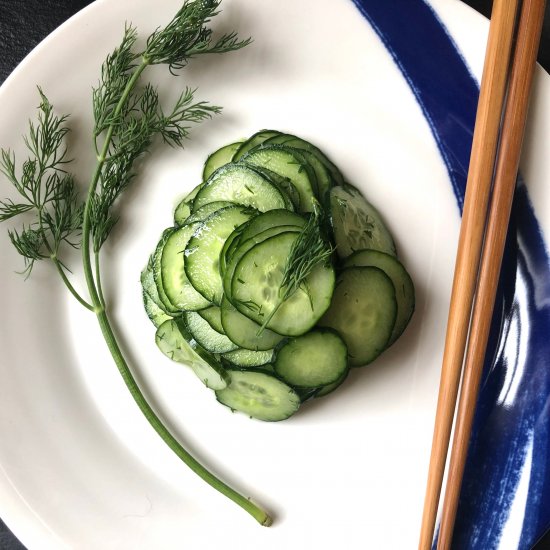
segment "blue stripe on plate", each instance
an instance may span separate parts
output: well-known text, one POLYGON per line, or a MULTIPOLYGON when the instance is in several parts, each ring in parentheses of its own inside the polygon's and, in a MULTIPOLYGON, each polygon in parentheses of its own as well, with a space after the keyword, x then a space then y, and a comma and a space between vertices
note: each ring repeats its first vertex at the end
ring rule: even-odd
MULTIPOLYGON (((486 361, 470 444, 452 549, 490 550, 494 548, 529 549, 550 523, 550 260, 525 185, 520 180, 515 198, 486 361)), ((430 6, 421 0, 394 0, 388 3, 377 0, 352 0, 378 35, 402 73, 422 109, 446 166, 458 206, 462 210, 479 87, 452 39, 430 6)))

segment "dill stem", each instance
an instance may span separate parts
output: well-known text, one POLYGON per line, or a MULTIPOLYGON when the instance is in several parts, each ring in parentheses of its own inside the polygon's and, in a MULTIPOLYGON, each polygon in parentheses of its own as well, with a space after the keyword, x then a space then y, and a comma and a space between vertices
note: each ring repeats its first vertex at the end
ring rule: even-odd
POLYGON ((102 288, 101 276, 100 261, 100 256, 99 251, 94 251, 95 259, 95 279, 97 287, 99 298, 101 303, 105 308, 105 301, 102 288))
MULTIPOLYGON (((280 299, 276 305, 272 310, 268 316, 264 321, 258 330, 256 334, 257 337, 260 337, 266 328, 268 324, 277 312, 286 298, 282 298, 284 299, 280 299)), ((280 293, 280 288, 279 291, 280 293)))
MULTIPOLYGON (((114 126, 110 125, 106 131, 105 138, 89 188, 84 210, 82 236, 82 257, 85 277, 92 302, 94 306, 103 308, 94 278, 91 263, 90 238, 91 228, 91 205, 102 171, 105 161, 108 155, 111 142, 114 130, 114 126)), ((148 60, 142 60, 141 64, 137 67, 134 73, 128 82, 114 111, 114 117, 119 114, 121 110, 124 106, 132 90, 142 73, 149 64, 148 60)))
POLYGON ((237 504, 251 515, 263 526, 269 526, 272 521, 268 514, 248 499, 224 483, 204 467, 186 451, 164 425, 150 406, 138 386, 124 358, 116 340, 105 311, 100 311, 96 313, 104 337, 122 377, 135 401, 146 418, 158 434, 173 452, 194 472, 214 488, 237 504))
MULTIPOLYGON (((91 226, 91 203, 95 194, 105 161, 108 155, 114 129, 112 125, 106 130, 105 138, 89 188, 84 210, 82 237, 82 259, 86 281, 95 313, 103 335, 115 363, 124 381, 136 403, 152 427, 168 446, 189 468, 203 479, 208 484, 234 502, 258 521, 262 526, 269 526, 272 522, 271 517, 261 508, 223 482, 198 462, 177 440, 169 431, 150 406, 135 380, 119 346, 113 331, 104 305, 98 266, 98 254, 96 254, 96 271, 95 280, 92 267, 90 242, 91 226)), ((149 58, 143 57, 141 62, 128 82, 115 109, 114 116, 119 114, 141 74, 149 64, 149 58)))
POLYGON ((90 304, 80 296, 68 278, 62 265, 60 261, 54 256, 51 258, 59 273, 64 283, 70 292, 79 303, 87 309, 94 312, 94 306, 90 304))
MULTIPOLYGON (((94 312, 94 307, 83 298, 80 295, 76 290, 66 275, 64 267, 57 257, 57 252, 54 251, 51 245, 46 237, 44 237, 44 244, 50 255, 50 259, 52 260, 64 284, 76 300, 87 309, 94 312)), ((40 228, 43 230, 42 213, 42 209, 38 206, 40 228)))

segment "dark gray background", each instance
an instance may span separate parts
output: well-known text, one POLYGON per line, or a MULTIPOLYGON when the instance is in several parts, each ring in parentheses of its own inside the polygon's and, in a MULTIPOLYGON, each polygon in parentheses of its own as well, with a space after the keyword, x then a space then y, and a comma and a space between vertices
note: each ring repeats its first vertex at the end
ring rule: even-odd
MULTIPOLYGON (((52 31, 69 17, 90 3, 90 0, 0 0, 0 85, 28 52, 52 31)), ((543 33, 543 41, 539 55, 539 60, 546 70, 550 72, 550 7, 547 7, 543 33)), ((24 549, 0 519, 0 550, 19 550, 24 549)), ((489 17, 492 4, 492 0, 467 0, 465 2, 485 15, 489 17)), ((536 550, 544 550, 550 548, 550 534, 536 546, 536 550)))

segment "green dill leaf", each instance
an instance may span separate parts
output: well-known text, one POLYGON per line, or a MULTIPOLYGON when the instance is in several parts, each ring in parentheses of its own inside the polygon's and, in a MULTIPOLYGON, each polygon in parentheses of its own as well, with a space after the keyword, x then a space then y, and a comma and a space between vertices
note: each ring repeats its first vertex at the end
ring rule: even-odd
POLYGON ((239 40, 235 32, 228 33, 213 41, 212 30, 205 25, 218 13, 219 0, 186 1, 167 26, 154 32, 147 41, 147 46, 143 54, 143 59, 149 64, 168 64, 172 73, 186 66, 189 60, 197 55, 209 53, 223 53, 236 50, 248 45, 251 39, 239 40))
POLYGON ((35 261, 50 258, 64 266, 57 256, 61 245, 78 246, 78 239, 82 224, 82 204, 78 196, 72 176, 66 172, 66 166, 70 161, 67 156, 65 138, 69 130, 66 124, 68 117, 56 115, 51 104, 41 89, 38 88, 40 102, 36 121, 29 121, 28 134, 23 138, 29 155, 21 164, 21 169, 17 170, 16 159, 13 152, 2 149, 0 155, 0 169, 21 197, 17 202, 10 198, 0 201, 0 223, 24 214, 27 225, 20 230, 14 229, 9 231, 10 240, 25 262, 24 274, 28 276, 31 272, 35 261))
POLYGON ((20 204, 14 203, 11 199, 7 199, 0 202, 0 222, 5 221, 33 209, 34 208, 32 204, 20 204))
MULTIPOLYGON (((126 25, 121 43, 106 59, 102 65, 100 82, 97 87, 92 89, 92 98, 94 121, 95 121, 94 134, 96 138, 111 125, 120 114, 116 112, 120 98, 127 86, 140 56, 132 51, 137 39, 137 30, 130 25, 126 25)), ((129 102, 125 107, 124 115, 134 107, 129 102)))
POLYGON ((187 137, 192 124, 196 124, 221 112, 221 107, 210 105, 206 102, 202 101, 193 103, 195 90, 190 88, 186 88, 179 98, 169 114, 165 115, 160 108, 157 117, 155 130, 161 135, 164 142, 174 147, 183 145, 183 140, 187 137))
POLYGON ((281 289, 284 289, 282 301, 286 300, 296 292, 306 280, 315 267, 329 259, 333 251, 329 243, 323 238, 320 227, 321 210, 319 204, 314 204, 314 210, 308 221, 294 242, 291 248, 288 260, 285 267, 281 284, 281 289))
POLYGON ((24 259, 25 269, 20 273, 27 278, 31 274, 35 261, 44 259, 48 256, 43 252, 44 242, 44 235, 41 230, 28 227, 23 227, 22 231, 12 230, 8 230, 9 237, 13 245, 17 251, 24 259))

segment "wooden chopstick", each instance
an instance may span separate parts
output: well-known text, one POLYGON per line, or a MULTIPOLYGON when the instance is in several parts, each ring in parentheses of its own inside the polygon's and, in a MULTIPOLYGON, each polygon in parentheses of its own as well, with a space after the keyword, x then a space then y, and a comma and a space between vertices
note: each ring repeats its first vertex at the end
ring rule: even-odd
POLYGON ((518 0, 494 0, 493 8, 473 138, 472 149, 451 297, 434 431, 420 536, 419 550, 427 550, 431 547, 456 401, 462 366, 481 251, 496 151, 517 10, 518 0))
POLYGON ((523 0, 512 61, 508 92, 505 106, 492 195, 479 276, 478 288, 474 305, 454 434, 440 526, 437 549, 442 550, 450 549, 474 413, 480 379, 482 373, 494 306, 519 164, 532 83, 545 9, 545 0, 523 0))

